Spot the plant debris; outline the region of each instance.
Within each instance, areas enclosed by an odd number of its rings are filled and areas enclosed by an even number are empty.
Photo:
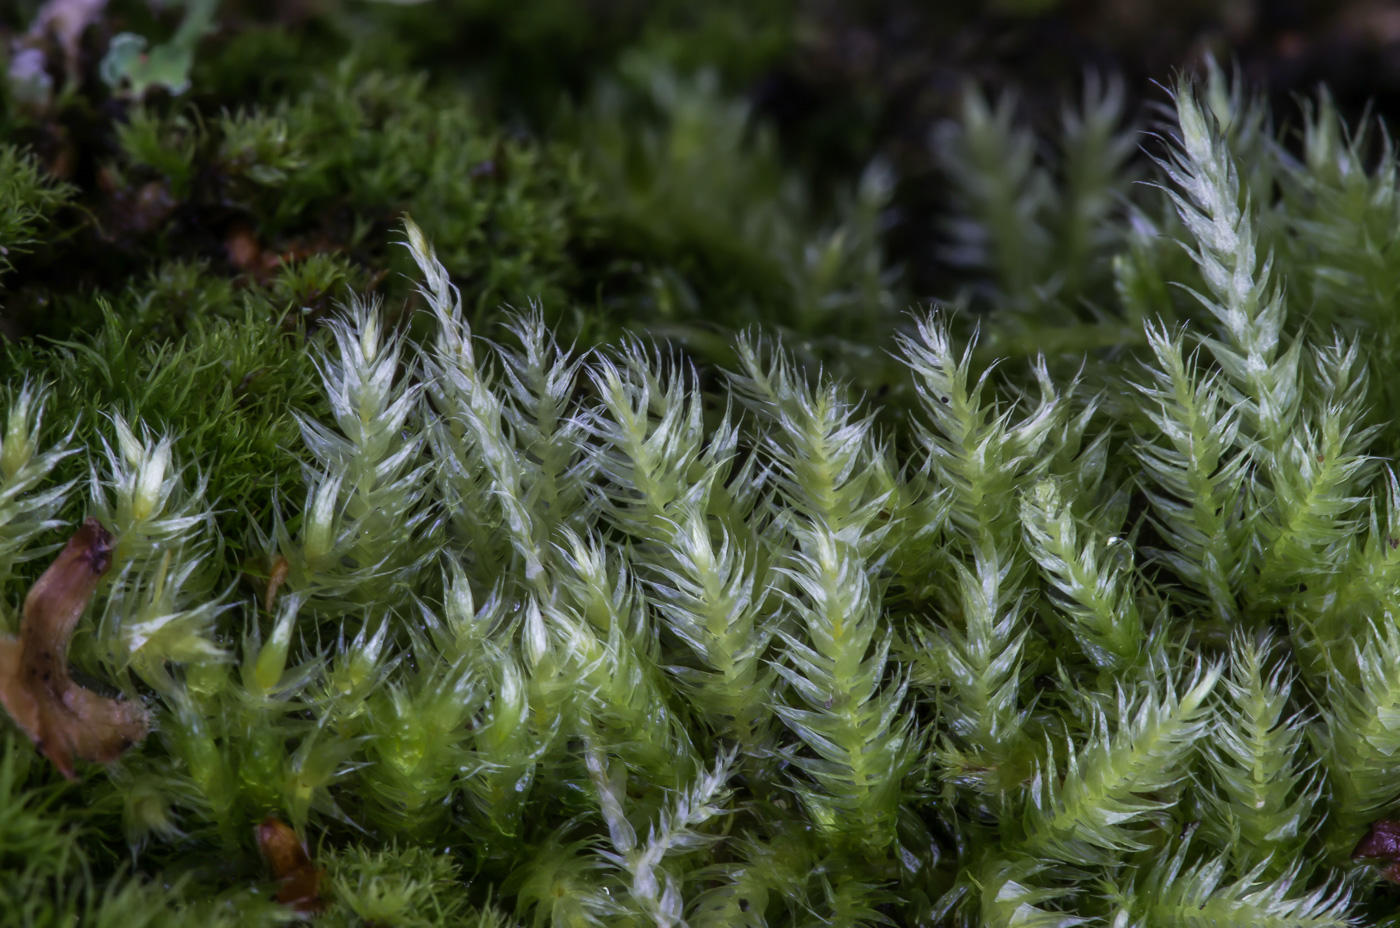
[[[279,555],[274,559],[264,596],[264,607],[267,612],[271,613],[274,609],[278,592],[287,579],[290,568],[290,564],[286,558]]]
[[[319,885],[324,871],[314,866],[305,847],[297,837],[293,829],[270,813],[257,828],[258,844],[272,871],[274,877],[281,885],[275,900],[303,914],[314,914],[323,910],[324,904],[320,896]]]
[[[1388,864],[1379,872],[1383,878],[1394,883],[1400,883],[1400,821],[1382,820],[1373,823],[1369,832],[1358,844],[1352,855],[1352,860],[1369,859],[1385,860]]]
[[[73,631],[111,560],[112,536],[95,520],[89,519],[71,538],[55,560],[31,588],[25,601],[19,638],[0,637],[0,700],[10,715],[68,780],[75,779],[74,757],[102,763],[112,763],[147,733],[147,715],[139,701],[107,699],[78,685],[69,678],[66,655]]]

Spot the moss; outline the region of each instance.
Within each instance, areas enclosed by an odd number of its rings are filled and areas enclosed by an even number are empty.
[[[0,145],[0,274],[10,270],[17,256],[38,246],[42,240],[36,238],[39,232],[52,223],[56,215],[74,193],[73,189],[61,183],[55,183],[45,175],[34,157],[12,145]]]
[[[529,6],[462,3],[412,8],[335,6],[322,17],[288,10],[302,42],[231,5],[224,26],[202,43],[188,98],[105,101],[96,85],[22,118],[14,130],[48,147],[47,164],[75,173],[78,211],[70,216],[61,244],[24,266],[7,303],[18,334],[65,339],[96,327],[98,301],[171,261],[202,267],[211,295],[195,295],[193,312],[220,303],[229,278],[266,271],[277,257],[339,253],[401,295],[402,256],[390,247],[388,231],[404,210],[418,217],[484,322],[504,301],[536,300],[567,329],[596,338],[658,311],[669,321],[735,323],[753,311],[771,315],[804,331],[839,335],[840,290],[884,288],[874,224],[888,192],[878,183],[835,211],[812,203],[780,164],[767,131],[742,108],[724,103],[713,80],[697,85],[671,69],[693,66],[720,37],[744,34],[750,62],[723,65],[726,81],[749,79],[786,45],[790,12],[782,3],[695,13],[665,5],[649,12],[617,7],[617,56],[592,56],[597,33]],[[432,47],[440,34],[488,35],[494,27],[513,37],[490,60],[521,67],[507,49],[550,55],[551,42],[589,34],[589,61],[574,85],[594,99],[577,126],[551,141],[500,121],[501,93],[466,95]],[[627,46],[631,60],[647,60],[623,92],[589,89]],[[738,244],[722,231],[745,204],[773,203]],[[656,124],[656,139],[620,140],[620,129],[637,119]],[[713,321],[700,303],[733,304],[729,318]],[[675,222],[664,230],[646,223],[657,210],[673,210]],[[129,26],[154,30],[136,3]],[[559,86],[546,72],[536,76],[543,88]],[[165,334],[171,327],[157,320],[147,332]],[[416,66],[434,64],[432,80]]]
[[[143,289],[128,293],[123,304],[105,306],[102,324],[89,339],[40,347],[30,344],[8,347],[5,364],[52,389],[48,423],[62,433],[72,432],[90,447],[106,429],[108,414],[117,412],[179,437],[178,454],[217,485],[229,487],[229,507],[219,511],[233,542],[230,557],[243,550],[236,528],[252,512],[262,513],[270,501],[254,488],[284,488],[299,483],[300,456],[294,449],[297,433],[295,410],[313,411],[321,405],[314,388],[314,367],[304,347],[305,325],[294,318],[298,311],[267,292],[209,307],[224,314],[199,320],[183,335],[171,341],[144,341],[128,320],[139,319],[142,306],[169,297],[184,311],[191,309],[188,295]],[[58,473],[75,477],[87,471],[88,461],[73,457]],[[178,266],[166,269],[165,283],[192,269]],[[76,500],[64,518],[79,518],[82,506]],[[206,288],[199,296],[209,300],[212,292]]]
[[[1,125],[7,338],[0,363],[8,415],[0,448],[0,620],[15,631],[27,587],[74,525],[94,516],[114,534],[113,560],[71,645],[71,673],[101,695],[141,702],[156,724],[116,762],[62,782],[6,720],[0,742],[0,909],[30,924],[271,924],[289,919],[257,828],[272,814],[307,844],[297,896],[324,923],[355,925],[1174,924],[1207,911],[1214,924],[1332,926],[1385,914],[1381,875],[1348,857],[1369,826],[1400,811],[1396,573],[1400,496],[1384,464],[1400,433],[1384,414],[1393,392],[1395,156],[1379,129],[1348,127],[1325,94],[1309,103],[1295,139],[1217,66],[1175,88],[1175,117],[1145,162],[1119,85],[1091,81],[1046,138],[1025,129],[1010,98],[965,92],[960,117],[927,140],[956,189],[940,190],[950,222],[919,234],[943,253],[962,312],[914,310],[889,250],[891,217],[908,207],[908,160],[869,159],[869,112],[832,152],[793,152],[744,92],[804,41],[797,4],[523,4],[465,0],[426,4],[226,2],[181,94],[115,92],[95,79],[102,50],[120,29],[163,40],[180,16],[119,0],[85,32],[71,73],[52,40],[26,36],[53,69],[54,94],[9,108]],[[466,32],[477,57],[449,54]]]

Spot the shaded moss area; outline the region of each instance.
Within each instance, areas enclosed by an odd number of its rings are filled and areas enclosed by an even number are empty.
[[[760,321],[831,342],[813,357],[840,358],[841,343],[887,346],[901,309],[915,301],[952,296],[968,279],[938,231],[959,185],[929,142],[941,121],[959,114],[964,82],[1023,91],[1017,113],[1048,139],[1061,101],[1077,95],[1085,68],[1125,75],[1129,117],[1155,80],[1211,51],[1242,54],[1246,74],[1280,100],[1328,77],[1346,114],[1377,93],[1383,114],[1390,105],[1385,11],[1366,5],[1252,3],[1222,13],[1214,4],[1151,4],[1132,13],[1092,2],[918,5],[895,0],[859,5],[781,0],[742,4],[458,0],[404,5],[384,2],[224,2],[196,47],[187,92],[138,100],[102,82],[102,59],[113,36],[131,31],[158,42],[178,33],[182,8],[118,0],[95,15],[68,50],[58,36],[26,34],[41,3],[17,3],[3,22],[11,72],[0,138],[7,145],[6,185],[31,206],[4,207],[7,224],[48,230],[4,271],[5,334],[79,341],[96,331],[104,299],[140,341],[178,336],[197,318],[238,315],[244,292],[262,287],[282,264],[315,257],[326,263],[271,296],[277,325],[289,308],[316,318],[352,284],[402,301],[404,260],[391,231],[405,210],[431,235],[480,320],[508,301],[538,300],[565,333],[596,341],[623,328],[661,326],[700,349],[724,331]],[[42,54],[40,90],[17,64],[23,54]],[[147,280],[177,280],[178,299],[151,298]],[[1379,78],[1358,85],[1356,64]],[[895,312],[867,319],[871,302]]]

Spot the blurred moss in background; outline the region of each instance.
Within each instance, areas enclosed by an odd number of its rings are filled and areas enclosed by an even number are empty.
[[[729,0],[705,4],[634,0],[13,0],[0,5],[0,328],[7,370],[74,384],[74,405],[156,402],[122,394],[120,370],[167,369],[220,343],[305,340],[348,291],[373,294],[412,317],[406,259],[392,230],[408,211],[433,240],[480,325],[506,305],[535,301],[560,335],[593,343],[635,328],[675,338],[703,358],[726,362],[730,332],[758,323],[785,334],[801,357],[834,365],[869,390],[887,385],[887,349],[909,306],[950,299],[977,308],[997,259],[959,240],[959,216],[973,208],[957,159],[977,156],[948,131],[980,99],[992,130],[1027,125],[1025,184],[1076,170],[1062,136],[1150,126],[1159,83],[1214,56],[1266,91],[1280,114],[1291,114],[1293,96],[1326,81],[1342,114],[1392,116],[1400,105],[1400,12],[1390,3],[1260,0],[1150,2]],[[1104,298],[1108,281],[1070,217],[1103,216],[1122,206],[1086,191],[1029,219],[1072,250],[1087,276],[1056,283],[1069,315]],[[279,349],[270,365],[198,375],[202,395],[229,393],[229,416],[250,408],[248,395],[308,376],[300,351]],[[1092,148],[1095,169],[1131,172],[1141,152]],[[1067,100],[1098,106],[1093,126],[1063,125]]]
[[[1048,135],[1089,74],[1122,77],[1124,117],[1140,119],[1154,83],[1211,55],[1234,64],[1284,112],[1294,96],[1326,81],[1344,115],[1371,105],[1384,118],[1400,107],[1400,12],[1392,3],[1261,0],[1154,2],[756,0],[696,4],[665,0],[428,0],[412,3],[365,0],[72,0],[0,4],[0,38],[7,77],[0,140],[6,148],[5,335],[82,339],[94,333],[104,300],[137,331],[167,336],[201,316],[222,314],[281,275],[270,309],[320,310],[348,284],[396,289],[398,275],[366,280],[393,259],[389,230],[405,208],[419,217],[483,312],[506,300],[541,299],[548,314],[574,314],[571,327],[688,322],[735,324],[767,319],[811,335],[847,335],[851,325],[838,322],[856,293],[872,314],[955,293],[966,277],[937,233],[951,183],[928,139],[940,123],[961,112],[964,87],[1017,92],[1017,119]],[[182,279],[178,308],[145,283]],[[315,255],[336,266],[291,274],[284,267]]]

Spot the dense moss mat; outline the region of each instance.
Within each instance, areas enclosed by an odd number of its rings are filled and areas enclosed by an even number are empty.
[[[144,711],[151,731],[112,764],[81,763],[71,783],[48,763],[64,725],[36,717],[19,650],[0,644],[0,924],[271,924],[303,916],[343,925],[1325,925],[1397,923],[1394,902],[1382,839],[1400,808],[1400,587],[1396,586],[1400,186],[1385,124],[1322,89],[1286,110],[1208,59],[1170,91],[1073,64],[1065,83],[938,82],[941,65],[910,63],[943,23],[962,24],[972,46],[998,21],[1033,35],[1084,15],[1074,3],[921,13],[904,5],[427,2],[149,4],[110,2],[71,43],[25,31],[41,4],[8,7],[5,109],[0,124],[0,370],[7,416],[0,449],[0,631],[58,613],[62,583],[35,583],[85,518],[112,532],[96,593],[81,611],[69,655],[74,684]],[[277,886],[271,815],[306,840],[308,893]],[[184,72],[162,56],[198,10],[215,11]],[[143,39],[153,54],[113,70],[106,48]],[[134,83],[177,72],[188,88],[134,94]],[[823,59],[848,81],[802,71]]]

